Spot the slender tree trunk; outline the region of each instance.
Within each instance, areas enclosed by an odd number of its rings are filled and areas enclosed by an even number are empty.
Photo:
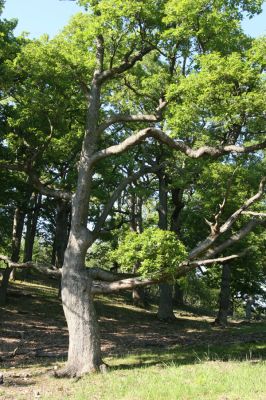
[[[174,289],[173,302],[175,306],[180,307],[184,306],[184,293],[180,284],[178,283],[180,282],[176,282],[174,286]]]
[[[180,238],[180,215],[182,210],[184,206],[183,199],[183,189],[179,188],[174,188],[172,189],[171,190],[171,194],[173,207],[173,211],[171,217],[171,231],[175,232],[177,236],[177,238]],[[173,302],[175,306],[180,307],[184,306],[184,294],[182,289],[179,283],[177,281],[174,286],[174,289]]]
[[[246,303],[245,310],[246,318],[249,322],[251,320],[252,316],[252,307],[254,303],[254,298],[252,296],[248,296]]]
[[[37,226],[38,219],[41,205],[42,198],[41,194],[39,194],[33,193],[33,194],[30,201],[30,209],[27,215],[26,230],[25,240],[24,253],[23,262],[25,262],[32,261],[34,244],[36,234]]]
[[[173,286],[167,283],[159,284],[160,292],[159,306],[157,316],[159,320],[168,322],[169,321],[175,320],[175,316],[173,310]],[[168,212],[167,186],[166,177],[163,170],[158,173],[159,185],[159,205],[158,209],[159,219],[158,226],[160,229],[167,230],[168,224],[167,218]]]
[[[230,306],[230,298],[231,294],[230,291],[231,269],[229,264],[224,264],[222,267],[221,287],[220,291],[219,300],[219,309],[218,314],[215,320],[215,324],[217,324],[221,326],[226,326],[228,322],[227,320],[229,312]]]
[[[21,243],[22,233],[23,229],[25,214],[18,206],[15,210],[13,222],[12,239],[12,247],[11,260],[15,262],[19,262],[19,258]],[[6,268],[4,271],[0,289],[0,305],[5,305],[7,297],[7,292],[10,276],[12,272],[12,268]]]
[[[63,200],[59,200],[57,205],[56,226],[55,230],[54,247],[55,256],[54,265],[58,268],[62,268],[64,261],[64,255],[67,245],[69,233],[69,213],[70,211],[69,204]]]
[[[130,228],[133,232],[142,233],[143,229],[142,222],[142,203],[141,199],[138,199],[134,193],[133,193],[130,199]],[[133,303],[136,307],[147,308],[149,305],[146,289],[141,287],[137,287],[132,290],[132,299]],[[139,266],[137,263],[133,268],[133,273],[137,272]]]
[[[58,268],[62,268],[64,261],[64,256],[67,245],[69,233],[69,218],[70,208],[69,203],[63,200],[59,199],[57,203],[57,207],[56,222],[54,242],[53,248],[52,261],[52,265],[54,265]],[[58,289],[58,296],[60,299],[61,293],[61,280],[60,278]]]
[[[141,233],[142,231],[142,202],[139,202],[137,197],[134,191],[130,197],[130,229],[132,232]],[[137,307],[145,308],[148,306],[145,294],[145,289],[143,288],[137,288],[139,287],[132,289],[132,298],[133,304]],[[139,267],[140,266],[136,263],[133,268],[133,273],[136,273]]]

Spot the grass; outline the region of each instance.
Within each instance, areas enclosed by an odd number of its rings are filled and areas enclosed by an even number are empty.
[[[153,400],[166,399],[173,400],[180,399],[184,400],[205,399],[226,399],[224,398],[247,400],[261,399],[266,398],[265,386],[266,378],[266,369],[264,363],[253,365],[247,362],[241,364],[233,362],[228,363],[214,362],[204,362],[200,364],[181,366],[169,364],[165,364],[151,367],[146,367],[125,371],[118,370],[104,376],[91,377],[84,379],[79,383],[75,394],[72,398],[76,400],[95,399],[139,400],[137,399]]]
[[[39,359],[33,358],[27,362],[6,364],[2,371],[6,377],[4,385],[0,389],[0,400],[24,400],[29,399],[62,400],[66,399],[77,400],[164,400],[266,400],[266,336],[264,341],[263,332],[266,332],[266,321],[254,322],[250,324],[233,323],[226,331],[210,326],[208,317],[187,310],[177,313],[178,321],[172,328],[172,333],[184,338],[184,344],[179,342],[175,345],[162,347],[158,344],[148,348],[124,348],[124,352],[118,351],[105,354],[105,362],[110,366],[106,374],[94,374],[78,380],[56,379],[48,375],[48,372],[63,365],[62,359]],[[41,329],[50,324],[51,331],[46,333],[52,335],[52,344],[61,333],[64,326],[61,307],[56,297],[56,289],[44,285],[15,283],[14,288],[14,296],[10,298],[10,303],[5,312],[9,315],[11,328],[19,315],[19,324],[23,323],[24,313],[20,312],[26,309],[31,316],[31,325],[35,324],[33,317],[36,313],[36,328]],[[111,319],[122,339],[121,333],[132,335],[133,331],[127,331],[130,322],[140,327],[136,335],[144,335],[140,324],[148,325],[151,330],[157,323],[152,315],[123,302],[123,297],[99,298],[97,307],[103,318],[102,325],[105,330]],[[170,326],[163,324],[158,337],[168,336]],[[38,341],[38,330],[36,330],[36,336],[29,336],[24,325],[25,336],[36,342],[36,346],[41,345]],[[23,290],[22,297],[16,290]],[[113,334],[112,330],[106,330],[107,334]],[[29,316],[25,316],[25,323],[27,323]],[[44,324],[38,327],[43,320]],[[127,321],[123,326],[122,321]]]

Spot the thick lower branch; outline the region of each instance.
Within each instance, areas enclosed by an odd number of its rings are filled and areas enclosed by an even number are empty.
[[[128,278],[130,279],[125,279],[110,283],[102,282],[93,282],[92,289],[92,293],[95,294],[106,294],[111,293],[122,290],[130,290],[136,287],[147,286],[155,284],[160,282],[157,280],[148,279],[134,278]]]
[[[53,266],[49,266],[39,265],[39,264],[32,261],[30,261],[23,263],[14,262],[7,257],[8,256],[0,255],[0,260],[4,262],[7,266],[9,268],[19,269],[23,269],[32,268],[39,271],[39,272],[54,276],[61,276],[62,272],[61,269],[58,269]]]
[[[95,153],[91,161],[95,163],[102,159],[106,158],[110,156],[120,154],[126,151],[130,148],[137,145],[147,138],[153,138],[169,147],[182,152],[183,153],[192,158],[199,158],[205,155],[212,157],[218,157],[230,153],[241,153],[243,154],[252,152],[266,148],[266,141],[256,144],[248,146],[242,146],[232,145],[212,147],[210,146],[203,146],[197,149],[193,149],[181,141],[175,140],[171,138],[160,129],[151,127],[142,130],[126,139],[122,142]]]

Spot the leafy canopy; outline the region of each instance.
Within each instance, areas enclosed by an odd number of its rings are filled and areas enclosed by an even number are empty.
[[[111,252],[111,258],[118,263],[124,272],[130,272],[135,265],[138,265],[138,273],[143,277],[156,279],[162,277],[162,275],[170,280],[174,280],[175,271],[178,265],[187,258],[187,252],[183,243],[177,239],[175,233],[170,231],[152,227],[145,230],[143,233],[139,234],[135,232],[128,232],[121,241],[117,249]]]

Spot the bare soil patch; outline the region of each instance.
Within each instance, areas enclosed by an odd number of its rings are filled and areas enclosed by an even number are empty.
[[[12,284],[9,296],[9,304],[4,308],[0,309],[0,360],[4,374],[4,384],[0,386],[0,399],[19,399],[18,393],[30,393],[38,399],[39,394],[34,392],[36,386],[46,387],[47,381],[46,373],[65,360],[67,353],[68,335],[62,308],[60,301],[56,296],[56,288],[23,283]],[[232,323],[230,329],[221,329],[211,325],[212,318],[208,316],[200,316],[185,310],[176,312],[177,319],[172,323],[168,324],[157,321],[154,311],[141,310],[130,305],[129,298],[116,296],[105,298],[97,299],[96,304],[100,322],[103,357],[122,356],[130,353],[167,351],[178,346],[190,348],[199,344],[208,346],[218,344],[265,342],[265,332],[243,332],[239,323]],[[69,390],[65,384],[62,390],[66,390],[66,397]]]

